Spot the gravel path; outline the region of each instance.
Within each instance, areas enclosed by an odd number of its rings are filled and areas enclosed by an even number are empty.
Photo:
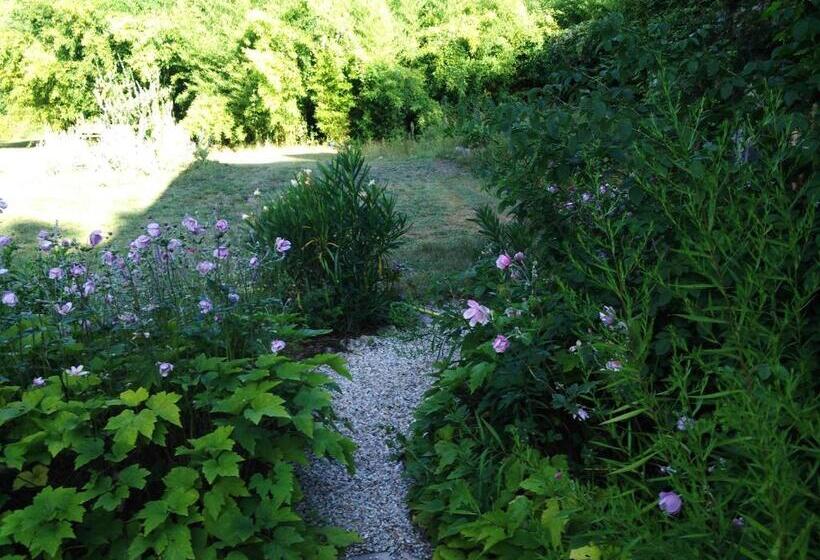
[[[362,543],[350,548],[345,557],[349,559],[368,553],[387,553],[384,557],[393,560],[430,560],[432,550],[419,530],[412,525],[405,500],[408,484],[402,477],[403,466],[391,445],[397,433],[407,434],[412,420],[412,414],[430,383],[429,375],[435,358],[428,341],[423,339],[408,341],[390,337],[364,337],[349,342],[346,356],[353,381],[338,378],[342,392],[334,396],[334,407],[341,419],[349,422],[352,430],[342,430],[358,444],[356,456],[356,474],[352,477],[340,466],[324,459],[316,460],[300,474],[305,496],[304,508],[326,523],[352,530],[362,536]]]

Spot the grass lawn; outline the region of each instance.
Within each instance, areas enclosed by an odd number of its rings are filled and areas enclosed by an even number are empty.
[[[121,247],[142,232],[147,222],[178,222],[186,213],[211,222],[220,216],[236,223],[268,194],[287,185],[295,172],[305,168],[314,168],[334,155],[330,148],[301,146],[288,148],[259,148],[213,153],[208,160],[174,172],[105,176],[86,171],[51,172],[34,149],[16,148],[0,149],[0,196],[10,204],[0,220],[0,233],[14,236],[20,245],[29,250],[34,248],[38,230],[58,224],[69,235],[83,240],[91,230],[98,229],[111,233],[110,244]],[[474,225],[468,222],[473,207],[493,200],[481,190],[477,179],[462,166],[429,152],[409,153],[405,145],[398,151],[375,145],[366,151],[374,178],[387,184],[397,197],[399,208],[410,216],[412,226],[405,245],[395,256],[410,269],[409,284],[420,289],[441,274],[464,270],[478,246]]]

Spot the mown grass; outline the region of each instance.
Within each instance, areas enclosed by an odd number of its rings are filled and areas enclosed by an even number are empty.
[[[207,160],[173,172],[148,175],[107,175],[77,170],[50,172],[46,163],[37,160],[37,149],[0,149],[0,196],[8,201],[10,207],[0,220],[0,233],[14,236],[26,253],[34,250],[38,230],[51,227],[56,221],[68,235],[83,240],[92,229],[101,229],[111,234],[108,243],[119,248],[141,233],[147,222],[176,223],[188,213],[208,222],[222,216],[236,224],[269,194],[287,185],[294,174],[301,169],[315,169],[334,155],[332,149],[317,147],[294,147],[290,148],[258,148],[215,153]],[[375,179],[386,184],[397,197],[399,209],[409,215],[411,226],[405,244],[395,256],[406,270],[406,285],[413,295],[426,294],[440,280],[467,267],[479,246],[473,224],[468,221],[474,207],[492,201],[491,197],[482,191],[478,181],[464,166],[442,156],[454,154],[450,143],[404,142],[368,146],[365,151]]]

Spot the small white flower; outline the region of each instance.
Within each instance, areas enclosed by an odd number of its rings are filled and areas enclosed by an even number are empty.
[[[258,189],[256,189],[253,193],[254,196],[261,196],[261,191]]]

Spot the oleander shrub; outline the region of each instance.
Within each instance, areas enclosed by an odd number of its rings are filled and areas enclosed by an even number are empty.
[[[399,246],[407,229],[407,217],[396,209],[395,201],[383,185],[370,178],[369,170],[359,148],[345,148],[326,166],[321,166],[315,175],[306,171],[297,175],[290,187],[270,200],[248,220],[257,253],[276,255],[287,250],[287,267],[276,270],[278,281],[289,283],[291,295],[306,314],[341,332],[354,331],[380,322],[388,316],[390,303],[395,297],[395,283],[399,274],[390,260],[391,253]]]

